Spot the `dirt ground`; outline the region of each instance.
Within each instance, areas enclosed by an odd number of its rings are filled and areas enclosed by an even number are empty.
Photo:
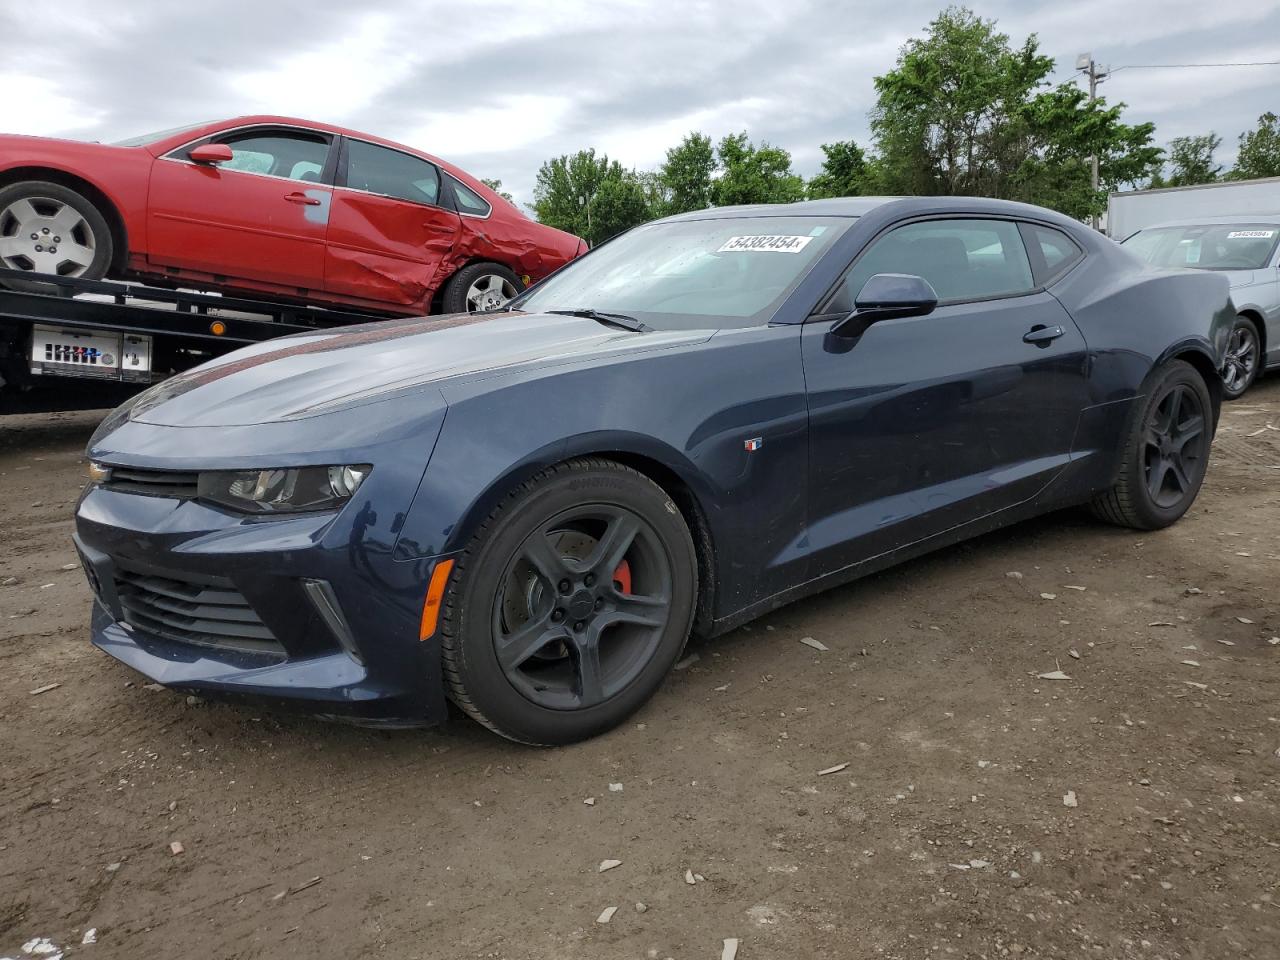
[[[1206,487],[1191,513],[1171,530],[1139,536],[1066,513],[993,535],[791,607],[709,645],[627,726],[581,747],[543,751],[509,745],[462,719],[439,731],[371,732],[160,691],[88,645],[89,595],[69,540],[93,413],[0,419],[0,579],[0,652],[0,957],[25,957],[48,946],[79,957],[719,958],[724,938],[739,938],[738,958],[1280,958],[1280,538],[1280,376],[1226,409]],[[1070,680],[1037,679],[1061,667]]]

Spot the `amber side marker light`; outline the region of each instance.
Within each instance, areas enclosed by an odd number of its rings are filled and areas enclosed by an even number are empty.
[[[223,321],[215,320],[210,325],[210,332],[216,336],[220,336],[226,333],[226,325]]]
[[[425,641],[433,636],[437,628],[442,601],[446,586],[454,564],[453,558],[438,562],[432,573],[424,604],[420,625],[420,640]]]

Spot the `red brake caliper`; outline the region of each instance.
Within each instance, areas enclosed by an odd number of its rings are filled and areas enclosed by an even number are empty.
[[[623,559],[613,573],[613,582],[615,587],[623,594],[630,594],[632,591],[632,583],[631,572],[628,560]]]

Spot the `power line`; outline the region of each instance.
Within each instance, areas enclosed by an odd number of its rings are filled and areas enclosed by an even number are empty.
[[[1230,67],[1273,66],[1280,65],[1280,61],[1256,61],[1252,62],[1195,63],[1177,64],[1132,64],[1109,68],[1112,73],[1125,69],[1153,69],[1176,68],[1207,68]]]
[[[1099,78],[1099,82],[1107,76],[1124,69],[1172,69],[1205,68],[1253,67],[1264,66],[1280,66],[1280,60],[1272,61],[1202,63],[1152,64],[1132,64],[1103,68],[1104,73]],[[1065,78],[1069,80],[1078,79],[1079,73],[1086,69],[1082,67],[1077,69],[1074,76]],[[1054,73],[1052,79],[1057,82],[1062,75]]]

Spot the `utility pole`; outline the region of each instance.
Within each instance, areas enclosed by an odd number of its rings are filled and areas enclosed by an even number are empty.
[[[1076,68],[1086,74],[1089,81],[1089,101],[1091,105],[1097,99],[1097,86],[1109,76],[1111,71],[1109,65],[1102,65],[1095,62],[1091,52],[1081,53],[1077,58]],[[1091,157],[1091,186],[1095,196],[1099,188],[1099,159],[1096,150]],[[1095,230],[1099,229],[1099,217],[1095,214],[1092,219],[1092,226]]]

